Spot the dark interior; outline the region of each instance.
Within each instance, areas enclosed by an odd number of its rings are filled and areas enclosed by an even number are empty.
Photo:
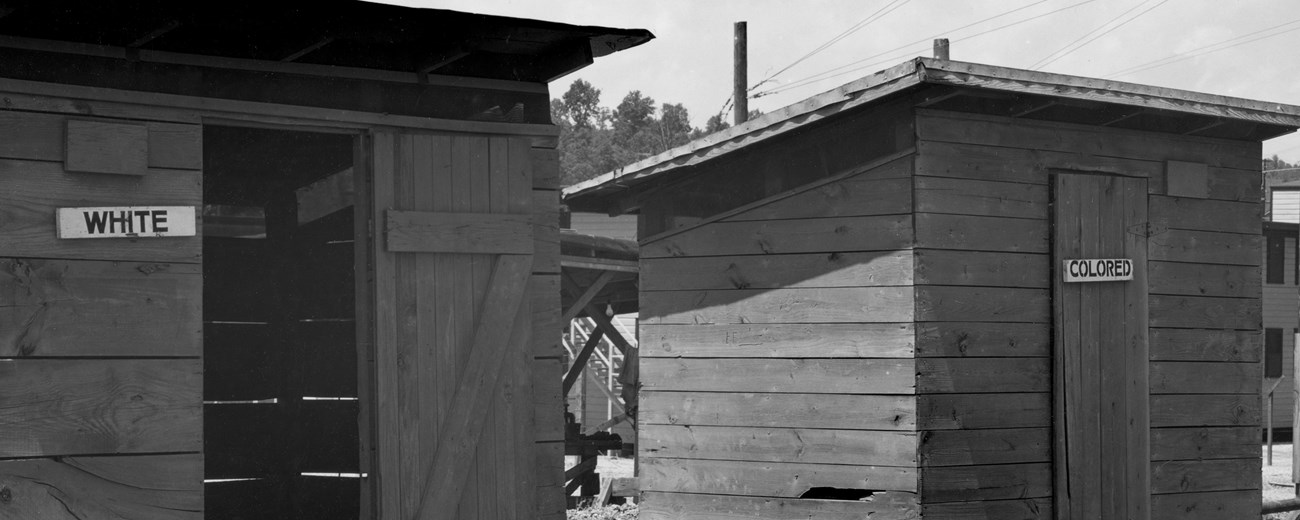
[[[356,519],[359,515],[361,485],[359,407],[355,313],[352,167],[355,136],[248,128],[207,126],[204,135],[203,301],[204,351],[205,517],[215,519]]]

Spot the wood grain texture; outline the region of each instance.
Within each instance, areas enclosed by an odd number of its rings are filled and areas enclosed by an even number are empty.
[[[554,149],[540,148],[531,148],[529,152],[529,159],[532,169],[533,186],[535,189],[556,190],[560,188],[560,174],[559,151]]]
[[[820,520],[860,520],[864,518],[875,520],[904,520],[917,518],[919,507],[916,494],[905,492],[876,492],[868,499],[857,501],[809,499],[785,499],[781,498],[678,493],[643,492],[638,513],[643,520],[712,520],[717,519],[806,520],[812,518]]]
[[[879,169],[830,183],[744,211],[722,220],[731,222],[805,218],[819,218],[903,214],[909,213],[912,209],[912,182],[906,176],[910,171],[910,157],[888,163]]]
[[[559,221],[559,191],[534,190],[532,195],[533,215],[531,222],[533,226],[533,253],[534,257],[533,272],[538,273],[548,273],[559,274],[561,270],[561,251]]]
[[[1049,355],[1050,338],[1049,325],[1045,323],[990,323],[968,322],[931,322],[917,324],[916,349],[917,357],[1045,357]]]
[[[916,398],[905,396],[820,394],[777,394],[644,391],[640,396],[640,422],[647,424],[776,427],[908,431],[916,427]]]
[[[66,457],[59,459],[37,459],[0,461],[0,489],[4,489],[4,499],[0,505],[0,517],[8,519],[106,519],[125,518],[145,520],[199,519],[204,518],[203,459],[201,454],[163,455],[114,457]]]
[[[1259,430],[1249,427],[1189,427],[1187,428],[1158,428],[1151,430],[1152,459],[1156,461],[1173,460],[1198,460],[1228,458],[1243,458],[1258,457],[1260,449]]]
[[[930,250],[915,250],[915,284],[920,285],[943,285],[1035,288],[1046,289],[1050,287],[1050,259],[1049,255],[971,251]]]
[[[1050,431],[1046,428],[1018,428],[1014,429],[948,430],[926,431],[919,434],[918,449],[921,465],[925,467],[942,466],[956,466],[1040,462],[1050,462]]]
[[[133,175],[142,175],[146,172],[148,163],[148,127],[139,123],[74,120],[66,121],[65,167],[68,171]]]
[[[866,466],[916,466],[917,434],[910,432],[788,428],[687,426],[646,424],[638,430],[639,455],[642,459],[657,458],[807,463],[812,464],[842,464]]]
[[[1152,427],[1253,426],[1261,425],[1261,403],[1258,395],[1152,395],[1150,401]]]
[[[890,251],[904,248],[910,245],[912,237],[912,219],[906,215],[743,222],[718,222],[661,239],[641,244],[641,259],[681,256],[720,256],[752,254],[823,253],[865,251]]]
[[[1216,520],[1228,518],[1252,518],[1259,517],[1262,502],[1260,490],[1254,490],[1196,493],[1162,494],[1151,496],[1151,520]]]
[[[393,252],[451,253],[479,254],[531,254],[533,233],[530,216],[492,213],[445,213],[389,210],[386,214],[387,230],[386,248]]]
[[[1249,234],[1259,233],[1259,223],[1262,219],[1262,205],[1254,202],[1217,201],[1192,198],[1150,195],[1150,204],[1151,224],[1172,229],[1177,229]]]
[[[1257,167],[1253,144],[1227,140],[1164,135],[1155,133],[1042,121],[949,112],[923,108],[917,110],[916,129],[919,141],[936,141],[1039,150],[1153,161],[1178,160],[1203,163],[1214,166],[1244,169]]]
[[[1039,289],[997,288],[950,286],[916,286],[916,321],[969,321],[1039,323],[1047,323],[1050,319],[1050,291]]]
[[[56,208],[143,205],[201,205],[201,176],[196,172],[154,172],[138,177],[91,175],[65,173],[59,164],[33,161],[0,160],[0,184],[7,188],[0,191],[0,233],[7,238],[0,246],[0,256],[162,262],[198,262],[201,255],[201,239],[197,237],[80,240],[66,241],[57,239],[54,215]]]
[[[1007,218],[1003,217],[973,216],[930,213],[916,213],[915,218],[916,248],[1034,253],[1044,253],[1048,251],[1048,226],[1045,220]]]
[[[916,392],[922,394],[945,393],[1022,393],[1051,391],[1050,359],[1045,358],[923,358],[915,361]]]
[[[1262,347],[1262,335],[1257,331],[1233,331],[1202,329],[1184,329],[1150,328],[1151,356],[1151,360],[1190,361],[1218,361],[1255,362],[1261,359]]]
[[[916,397],[917,430],[934,430],[1044,427],[1050,425],[1051,415],[1050,393],[1003,393],[999,394],[924,394]]]
[[[1052,514],[1052,499],[1048,498],[954,502],[934,504],[923,504],[922,509],[923,518],[943,520],[1048,520]]]
[[[1261,326],[1261,301],[1253,298],[1223,298],[1207,297],[1151,295],[1150,300],[1150,323],[1152,327],[1189,328],[1208,328],[1250,330],[1258,330]]]
[[[106,262],[0,258],[0,293],[5,303],[0,308],[0,357],[117,356],[197,356],[200,352],[201,317],[199,308],[202,280],[197,265],[141,262]]]
[[[1250,266],[1259,266],[1262,258],[1262,236],[1258,234],[1250,235],[1217,232],[1168,229],[1152,235],[1149,241],[1149,259],[1155,261],[1170,261],[1205,264],[1216,264]]]
[[[1244,297],[1257,297],[1261,290],[1261,269],[1251,266],[1241,266],[1164,262],[1149,262],[1148,267],[1149,290],[1153,294],[1195,296]]]
[[[641,388],[646,390],[724,392],[813,393],[838,394],[913,394],[919,378],[915,361],[904,359],[779,359],[775,358],[745,359],[645,358],[640,361]]]
[[[909,321],[913,318],[912,287],[854,287],[850,288],[759,290],[682,291],[642,292],[639,313],[645,324],[757,324],[780,323],[885,323]]]
[[[128,113],[116,113],[131,119],[91,119],[82,115],[30,112],[6,111],[0,115],[0,143],[0,158],[63,162],[68,152],[65,127],[75,121],[74,126],[91,126],[96,127],[122,125],[138,126],[143,131],[145,142],[136,144],[138,150],[145,153],[142,158],[148,168],[199,170],[202,166],[202,128],[199,124],[186,124],[159,121],[139,122],[140,115],[149,110],[145,107],[131,107]],[[197,123],[197,118],[165,116],[161,119],[190,120]],[[39,108],[60,111],[65,107],[43,106]],[[82,108],[88,108],[90,104],[83,104]],[[77,103],[89,103],[78,99]],[[74,109],[67,112],[80,112]],[[14,96],[6,94],[12,100]]]
[[[972,466],[922,467],[921,472],[920,496],[922,503],[962,502],[985,500],[1014,499],[1047,497],[1052,495],[1051,463],[1025,463]]]
[[[655,325],[642,322],[639,327],[641,358],[668,357],[743,358],[907,358],[913,355],[915,334],[911,323],[792,324],[680,325]]]
[[[1229,459],[1194,461],[1157,461],[1151,463],[1151,494],[1173,493],[1186,493],[1212,491],[1250,490],[1260,488],[1261,459],[1257,457],[1243,459]]]
[[[1150,394],[1259,394],[1261,390],[1260,367],[1258,363],[1224,363],[1163,361],[1150,363]]]
[[[661,258],[644,259],[640,263],[640,288],[644,291],[675,290],[811,288],[911,285],[914,270],[912,256],[908,251],[802,254]]]
[[[29,457],[59,455],[198,451],[202,448],[201,365],[198,359],[140,360],[22,360],[0,363],[0,429],[8,432],[0,441],[0,457]]]
[[[915,178],[916,202],[916,212],[921,213],[950,214],[998,217],[1010,217],[1030,219],[1046,219],[1048,209],[1048,195],[1046,186],[1036,184],[919,176]]]
[[[781,462],[762,462],[648,458],[639,463],[641,490],[646,491],[780,497],[795,498],[815,487],[915,492],[917,488],[917,469],[912,467],[862,466],[835,464],[812,464]]]

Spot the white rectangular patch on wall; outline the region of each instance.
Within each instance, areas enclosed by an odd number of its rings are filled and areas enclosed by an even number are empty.
[[[59,208],[57,212],[58,239],[173,237],[196,236],[196,217],[195,208],[191,206],[128,206],[115,207]]]
[[[1117,281],[1133,280],[1133,267],[1131,259],[1070,259],[1063,262],[1064,281],[1068,283]]]

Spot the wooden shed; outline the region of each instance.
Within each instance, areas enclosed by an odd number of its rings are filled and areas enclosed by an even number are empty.
[[[548,81],[651,38],[651,33],[357,2],[6,1],[0,11],[0,297],[0,519],[305,519],[564,518],[559,277],[557,128],[550,123]]]
[[[919,58],[566,190],[565,202],[576,211],[639,212],[641,387],[638,448],[643,519],[764,518],[874,519],[1210,519],[1255,517],[1260,512],[1261,236],[1261,141],[1300,127],[1300,108],[1134,84]]]

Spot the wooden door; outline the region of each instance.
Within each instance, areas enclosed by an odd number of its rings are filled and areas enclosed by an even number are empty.
[[[373,267],[375,427],[372,505],[377,518],[405,520],[443,518],[532,518],[535,492],[533,430],[528,364],[532,317],[527,297],[533,263],[532,182],[529,141],[520,138],[378,132],[373,135],[372,223],[376,237]]]
[[[1054,326],[1054,449],[1056,518],[1075,520],[1112,519],[1145,519],[1149,517],[1148,320],[1146,276],[1147,180],[1105,175],[1060,173],[1053,176]],[[1088,263],[1071,261],[1088,259],[1109,261]],[[1130,276],[1128,280],[1095,281]]]

